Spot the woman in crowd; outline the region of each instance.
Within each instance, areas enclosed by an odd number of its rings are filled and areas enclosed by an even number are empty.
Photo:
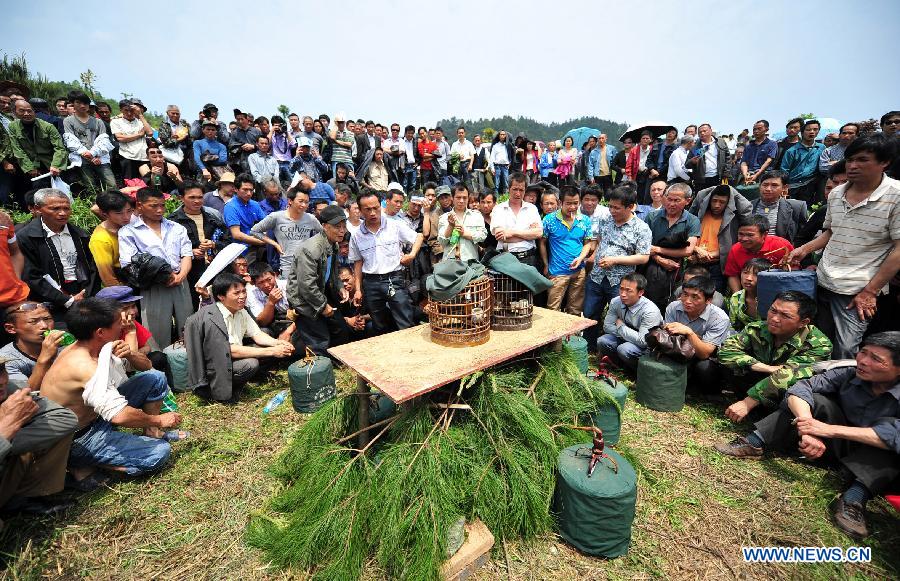
[[[565,136],[563,143],[563,147],[559,152],[557,156],[557,167],[553,170],[557,177],[559,185],[574,185],[574,171],[578,158],[578,151],[574,146],[574,139],[570,136]]]

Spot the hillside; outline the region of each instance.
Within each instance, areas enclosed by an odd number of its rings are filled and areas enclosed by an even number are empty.
[[[561,122],[544,123],[525,117],[516,117],[505,116],[498,118],[483,118],[476,120],[463,119],[452,117],[438,121],[436,125],[443,128],[449,139],[453,139],[457,127],[462,126],[466,127],[469,134],[484,133],[486,129],[490,129],[489,133],[493,135],[498,130],[503,129],[513,136],[523,133],[530,138],[534,140],[546,141],[554,139],[559,139],[569,130],[580,127],[588,127],[596,129],[609,135],[612,142],[627,129],[627,124],[594,117],[581,117]]]

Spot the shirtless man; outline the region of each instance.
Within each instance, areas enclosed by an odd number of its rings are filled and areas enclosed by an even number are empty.
[[[54,364],[45,375],[41,391],[44,396],[73,411],[79,420],[69,459],[70,470],[78,481],[89,476],[97,466],[133,475],[138,475],[161,469],[170,454],[170,441],[182,437],[179,431],[163,432],[168,428],[178,427],[182,419],[179,413],[159,413],[168,388],[164,373],[152,370],[127,378],[122,361],[138,358],[127,342],[120,340],[122,332],[121,305],[112,299],[90,298],[79,302],[66,313],[67,329],[78,341],[60,353]],[[117,426],[144,429],[144,436],[115,430]],[[90,380],[103,375],[104,367],[108,372],[108,379],[88,388]]]

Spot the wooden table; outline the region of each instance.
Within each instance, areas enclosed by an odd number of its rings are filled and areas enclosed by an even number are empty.
[[[432,342],[430,338],[430,326],[427,324],[327,349],[330,354],[356,372],[359,392],[368,392],[371,384],[398,404],[423,395],[477,371],[492,367],[540,347],[577,333],[598,323],[592,320],[542,308],[534,307],[532,328],[520,331],[492,331],[489,340],[484,344],[468,347],[448,347]],[[368,397],[360,397],[359,414],[359,429],[368,428]],[[368,443],[368,430],[359,434],[359,448]]]

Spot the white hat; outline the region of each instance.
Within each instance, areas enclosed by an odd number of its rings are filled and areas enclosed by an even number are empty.
[[[298,147],[311,147],[311,141],[308,137],[304,136],[301,136],[298,141]]]
[[[400,183],[396,182],[390,182],[387,189],[389,191],[398,191],[405,194],[403,187]]]
[[[340,112],[335,115],[335,117],[334,121],[337,122],[345,122],[346,120],[346,114],[342,112]]]

